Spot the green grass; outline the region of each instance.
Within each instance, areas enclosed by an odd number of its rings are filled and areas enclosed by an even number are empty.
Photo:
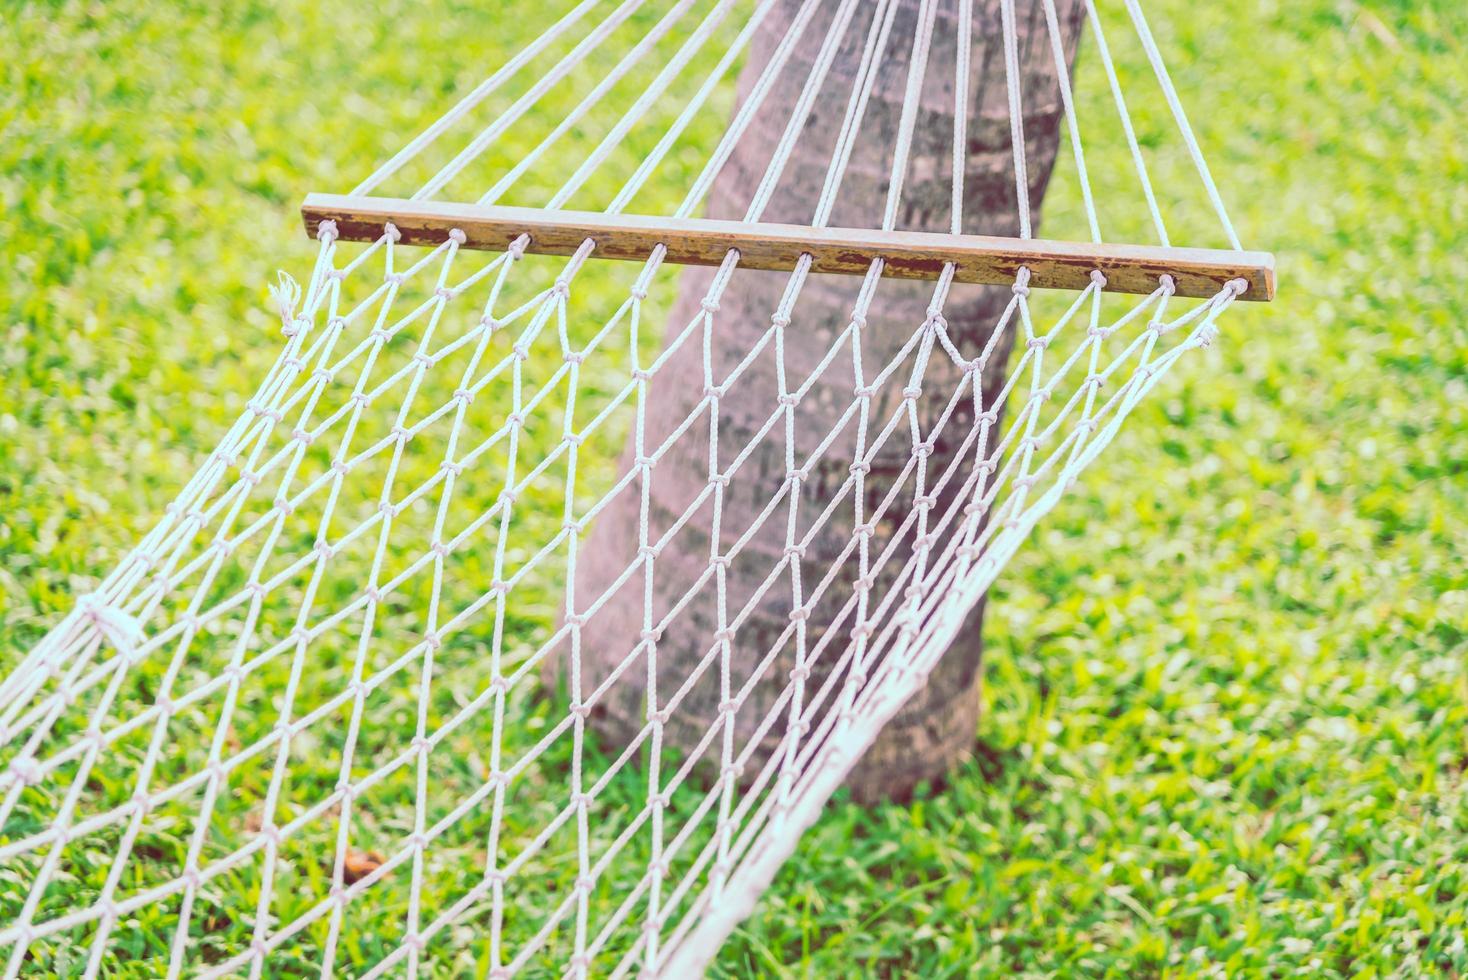
[[[985,708],[972,764],[910,806],[831,807],[720,960],[723,975],[1040,973],[1120,975],[1449,973],[1467,970],[1468,688],[1468,290],[1468,162],[1457,116],[1468,94],[1468,14],[1459,4],[1253,0],[1235,7],[1158,0],[1147,5],[1245,243],[1279,253],[1281,297],[1272,307],[1230,312],[1219,344],[1182,364],[1000,578],[988,618]],[[120,3],[10,6],[0,42],[0,638],[7,659],[36,639],[142,532],[232,418],[274,355],[279,331],[263,290],[276,268],[304,269],[313,253],[296,228],[295,203],[306,190],[346,186],[531,33],[534,21],[418,4],[183,7]],[[1058,199],[1048,219],[1064,223],[1073,205]]]

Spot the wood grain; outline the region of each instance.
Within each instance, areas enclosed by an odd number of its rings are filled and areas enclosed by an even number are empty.
[[[741,268],[790,271],[803,253],[812,256],[812,272],[864,276],[874,258],[885,260],[884,275],[907,279],[936,279],[946,263],[954,264],[956,281],[1000,285],[1012,284],[1020,267],[1029,268],[1032,288],[1085,289],[1094,269],[1106,276],[1108,292],[1147,294],[1156,289],[1161,275],[1172,275],[1178,296],[1207,298],[1217,294],[1229,280],[1240,279],[1249,285],[1240,300],[1270,301],[1275,293],[1274,257],[1262,252],[1076,242],[808,226],[533,209],[373,197],[309,194],[301,208],[307,232],[314,237],[321,221],[335,221],[340,240],[374,241],[389,221],[398,229],[403,244],[435,246],[444,242],[453,228],[463,230],[468,248],[501,251],[522,234],[530,237],[527,253],[570,256],[588,239],[594,240],[596,257],[643,261],[659,243],[667,249],[665,262],[711,266],[720,264],[730,249],[739,250]]]

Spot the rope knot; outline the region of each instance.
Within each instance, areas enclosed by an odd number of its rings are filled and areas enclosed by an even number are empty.
[[[79,611],[117,651],[120,655],[130,661],[135,660],[138,655],[137,648],[142,638],[142,625],[140,621],[110,603],[98,593],[90,593],[81,597],[78,602]]]
[[[31,756],[16,758],[10,765],[9,772],[14,782],[23,785],[27,786],[39,780],[41,774],[39,764],[35,758]]]

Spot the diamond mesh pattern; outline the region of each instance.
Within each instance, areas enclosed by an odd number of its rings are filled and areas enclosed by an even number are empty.
[[[1020,540],[1110,439],[1129,410],[1187,350],[1207,343],[1233,288],[1181,312],[1167,285],[1114,309],[1100,276],[1079,296],[1030,296],[1023,271],[987,350],[959,350],[945,328],[946,272],[927,312],[887,364],[863,360],[880,265],[860,285],[849,324],[807,378],[784,371],[784,334],[801,328],[796,284],[759,343],[724,378],[712,375],[721,299],[738,259],[732,252],[691,322],[672,324],[661,353],[650,354],[648,316],[665,308],[676,277],[654,254],[642,268],[594,261],[590,244],[569,261],[398,247],[392,231],[353,255],[324,229],[319,261],[304,291],[285,289],[281,354],[246,411],[138,548],[34,650],[3,690],[3,944],[36,967],[101,966],[125,955],[137,929],[162,930],[171,971],[213,975],[295,969],[380,975],[472,953],[495,974],[613,972],[658,965],[689,931],[747,904],[877,728],[921,681]],[[574,588],[587,529],[619,495],[643,496],[676,465],[683,435],[718,444],[719,403],[760,357],[775,358],[781,389],[753,443],[787,435],[785,473],[746,473],[748,453],[707,461],[708,482],[684,516],[658,538],[644,530],[617,583],[597,596]],[[625,582],[646,596],[678,533],[696,521],[711,547],[685,597],[717,595],[721,617],[712,629],[647,599],[645,629],[612,674],[591,684],[578,667]],[[646,686],[645,724],[623,744],[597,738],[595,711],[634,671]],[[766,522],[787,540],[753,595],[731,602],[726,571]],[[796,454],[802,402],[840,366],[849,374],[849,408]],[[646,408],[668,385],[703,385],[698,408],[661,444],[644,438]],[[692,630],[706,654],[671,687],[657,663],[660,636]],[[788,601],[791,625],[770,649],[751,649],[740,629],[752,608]],[[751,526],[730,526],[720,502],[726,487],[753,479],[770,501]],[[975,383],[1005,330],[1019,338],[1006,385],[993,401]],[[849,476],[817,509],[801,497],[812,467],[836,450]],[[853,529],[834,564],[814,569],[801,558],[840,513]],[[908,461],[897,477],[874,487],[867,464],[895,441]],[[684,698],[704,675],[720,677],[724,695],[711,712],[691,712]],[[704,378],[669,377],[667,366],[681,349],[703,344]],[[956,386],[924,384],[936,358],[958,367]],[[939,436],[962,441],[949,466],[927,465]],[[567,682],[547,693],[536,677],[552,661],[567,666]],[[631,428],[637,460],[620,475],[611,462]],[[763,686],[763,717],[735,722]]]

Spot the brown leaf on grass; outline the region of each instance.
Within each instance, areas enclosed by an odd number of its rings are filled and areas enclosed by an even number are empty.
[[[371,874],[383,865],[387,859],[382,853],[374,850],[368,851],[353,849],[348,849],[344,862],[344,879],[347,884],[353,884]]]

